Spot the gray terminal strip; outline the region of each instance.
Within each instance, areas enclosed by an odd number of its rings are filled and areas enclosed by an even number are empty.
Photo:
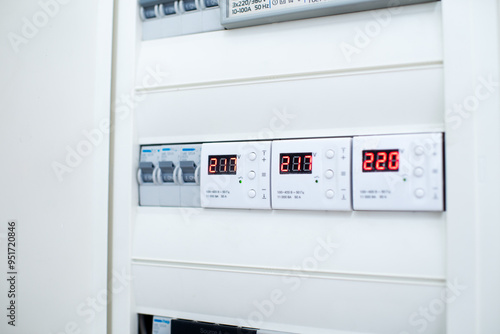
[[[197,166],[194,161],[180,161],[180,167],[182,171],[182,177],[184,182],[189,183],[195,183],[196,181],[195,177],[195,173]]]
[[[153,334],[198,334],[203,333],[212,334],[293,334],[283,332],[235,326],[204,322],[200,322],[191,320],[167,318],[167,317],[154,316],[152,326]]]
[[[153,174],[155,167],[153,163],[151,162],[140,162],[139,169],[140,167],[142,180],[145,183],[153,183]]]
[[[171,161],[160,161],[159,164],[159,168],[161,172],[161,178],[164,183],[174,183],[174,176],[175,164]]]
[[[221,12],[219,6],[219,0],[139,0],[139,12],[142,22],[142,39],[147,40],[212,31],[224,29],[221,24]]]

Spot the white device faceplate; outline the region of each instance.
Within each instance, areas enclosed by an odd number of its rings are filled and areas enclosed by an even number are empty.
[[[272,153],[272,209],[328,210],[335,210],[346,211],[351,210],[351,138],[328,138],[326,139],[309,139],[274,141]],[[286,153],[312,153],[312,174],[280,174],[280,155]]]
[[[271,141],[262,141],[260,142],[209,143],[202,145],[201,172],[201,195],[202,207],[227,208],[270,209],[271,205],[270,198],[270,175]],[[236,174],[209,174],[209,156],[216,156],[218,155],[236,155],[237,159],[236,170]]]
[[[443,185],[444,181],[443,174],[443,133],[429,133],[425,134],[391,135],[354,137],[353,142],[353,206],[355,210],[431,211],[442,211],[444,207]],[[399,150],[399,171],[363,172],[363,150]]]

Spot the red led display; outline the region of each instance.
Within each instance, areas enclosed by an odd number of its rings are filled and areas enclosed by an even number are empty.
[[[232,175],[236,174],[237,168],[237,159],[236,155],[210,155],[208,158],[209,167],[208,165],[208,173],[213,175],[218,174],[228,174]]]
[[[280,174],[312,174],[312,153],[281,153],[280,156]]]
[[[362,171],[365,172],[395,172],[399,171],[399,150],[395,149],[390,150],[366,150],[362,151],[362,162],[363,160]]]

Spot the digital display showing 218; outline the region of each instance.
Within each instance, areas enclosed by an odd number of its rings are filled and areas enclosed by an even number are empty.
[[[235,175],[237,170],[237,155],[209,155],[208,160],[208,174],[211,175],[225,174],[228,175]]]
[[[399,171],[399,150],[395,149],[390,150],[362,150],[362,172],[395,172]]]
[[[280,174],[312,174],[312,164],[313,160],[312,153],[311,152],[307,153],[280,153]]]

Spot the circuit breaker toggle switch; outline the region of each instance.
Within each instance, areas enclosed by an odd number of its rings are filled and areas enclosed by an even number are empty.
[[[174,176],[175,164],[171,161],[159,161],[160,178],[163,183],[174,183]]]
[[[182,178],[182,182],[189,183],[196,183],[195,173],[196,173],[197,166],[194,161],[181,161],[180,163],[180,167]]]
[[[193,11],[197,9],[196,3],[195,0],[183,0],[183,5],[184,9],[186,12],[191,11]]]
[[[163,4],[161,8],[162,8],[163,12],[163,13],[165,16],[172,15],[176,14],[176,4],[173,0],[172,2],[166,3]]]
[[[153,175],[155,168],[154,164],[151,162],[141,162],[139,167],[140,171],[140,180],[144,183],[154,183]]]
[[[151,6],[149,7],[144,7],[143,10],[143,15],[145,19],[151,19],[156,17],[156,15],[155,6]]]
[[[215,7],[219,5],[219,4],[218,0],[204,0],[205,7],[209,8],[211,7]]]

